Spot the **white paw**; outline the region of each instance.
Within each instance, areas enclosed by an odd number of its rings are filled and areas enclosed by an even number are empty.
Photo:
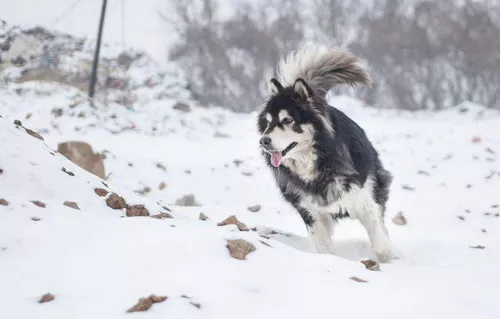
[[[374,253],[377,259],[380,263],[386,263],[390,262],[393,258],[393,256],[392,252],[390,248],[386,248],[384,249],[380,249],[374,250]]]

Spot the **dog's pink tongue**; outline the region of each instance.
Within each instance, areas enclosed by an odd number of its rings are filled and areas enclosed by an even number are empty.
[[[280,166],[282,160],[282,156],[283,157],[281,152],[271,152],[271,164],[276,168]]]

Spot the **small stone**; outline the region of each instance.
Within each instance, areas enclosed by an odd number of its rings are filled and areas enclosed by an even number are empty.
[[[164,212],[157,214],[149,216],[152,218],[159,219],[171,219],[173,218],[169,213]]]
[[[230,135],[229,135],[225,133],[219,132],[218,131],[214,133],[214,138],[230,138]]]
[[[394,224],[399,225],[406,225],[407,223],[407,221],[404,215],[403,216],[403,212],[399,211],[396,215],[392,220]]]
[[[106,203],[110,208],[115,209],[121,209],[126,208],[127,205],[125,201],[122,197],[115,193],[113,193],[106,199]]]
[[[197,309],[201,309],[201,304],[196,302],[191,301],[190,304],[197,308]]]
[[[463,221],[465,220],[465,217],[463,216],[459,216],[461,215],[457,216],[457,218]]]
[[[169,297],[163,296],[150,295],[149,297],[145,298],[140,298],[136,305],[126,311],[129,313],[142,311],[146,311],[149,310],[154,303],[160,303],[165,301]]]
[[[14,119],[14,125],[21,126],[22,126],[22,122],[21,121],[16,119],[15,121]]]
[[[415,190],[415,188],[411,186],[404,184],[406,185],[402,185],[402,187],[404,190],[413,191]]]
[[[380,264],[373,260],[363,260],[360,262],[364,264],[366,269],[373,271],[380,271]]]
[[[158,168],[164,171],[166,171],[166,167],[161,163],[157,163],[156,166]]]
[[[480,250],[485,249],[485,246],[481,245],[478,245],[474,246],[469,246],[469,248],[476,249],[482,249]]]
[[[262,206],[258,204],[256,205],[255,205],[247,207],[247,209],[251,212],[256,212],[260,211],[261,207]]]
[[[242,231],[249,231],[248,227],[243,223],[238,220],[235,215],[232,215],[217,224],[218,226],[235,225],[236,225],[239,230]]]
[[[62,171],[70,176],[75,176],[75,175],[74,173],[67,170],[66,168],[62,167]]]
[[[64,205],[71,208],[78,210],[80,210],[80,209],[77,203],[75,202],[70,201],[66,201],[62,204]]]
[[[262,240],[259,240],[260,243],[268,247],[272,248],[272,246],[266,242]]]
[[[246,176],[253,176],[253,172],[248,171],[244,171],[240,173],[243,175]]]
[[[490,206],[492,207],[490,208],[494,208],[492,209],[497,208],[500,206],[498,204],[494,204]],[[1,169],[0,172],[1,174]]]
[[[162,182],[160,183],[158,188],[160,189],[158,190],[162,190],[166,188],[166,183],[164,182]]]
[[[353,277],[348,278],[356,282],[362,283],[366,283],[369,282],[365,280],[355,276],[351,276]]]
[[[31,220],[37,222],[42,220],[40,219],[42,218],[38,217],[34,216],[36,217],[32,217]]]
[[[226,247],[229,251],[231,257],[240,260],[245,260],[247,255],[252,252],[256,250],[255,246],[251,243],[245,240],[241,239],[236,239],[234,240],[227,240],[227,244]]]
[[[145,206],[143,205],[131,205],[133,206],[128,206],[126,210],[126,216],[130,217],[141,216],[149,216],[149,212]]]
[[[186,174],[191,174],[192,173],[191,170],[187,169],[184,171]]]
[[[199,216],[199,220],[204,221],[208,220],[209,218],[208,216],[201,212]]]
[[[236,159],[234,160],[233,161],[234,165],[237,167],[238,167],[245,161],[237,159]]]
[[[95,188],[94,190],[97,195],[101,197],[103,197],[107,195],[108,193],[108,191],[102,188]]]
[[[40,201],[36,200],[37,201],[31,201],[33,204],[41,208],[45,208],[46,206],[46,204]]]
[[[487,233],[487,230],[485,229],[481,229],[482,233]]]
[[[9,204],[10,203],[6,200],[2,198],[0,198],[0,205],[3,206],[8,206]]]
[[[3,174],[4,170],[2,169],[0,169],[0,174]]]
[[[44,303],[52,301],[55,299],[55,296],[50,293],[47,293],[42,296],[41,297],[38,302],[39,303]]]
[[[25,127],[25,131],[30,135],[34,137],[43,141],[44,140],[42,136],[38,133],[30,129],[26,128]]]
[[[191,107],[186,103],[182,102],[177,102],[171,107],[174,109],[184,113],[187,113],[191,111]]]

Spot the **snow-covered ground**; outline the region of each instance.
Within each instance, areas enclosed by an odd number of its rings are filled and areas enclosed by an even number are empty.
[[[318,315],[343,318],[499,318],[500,269],[500,160],[499,114],[475,105],[464,105],[470,111],[463,113],[455,109],[433,114],[374,110],[346,97],[331,98],[331,102],[351,116],[363,126],[379,150],[385,164],[395,177],[387,214],[387,223],[398,258],[378,271],[368,271],[360,261],[372,258],[366,234],[359,224],[343,220],[335,236],[336,256],[312,254],[308,249],[305,229],[300,218],[280,197],[258,151],[255,114],[235,114],[219,109],[202,109],[195,106],[187,113],[172,109],[173,101],[152,102],[134,110],[115,105],[93,109],[84,103],[74,103],[75,92],[53,86],[25,83],[23,95],[14,94],[16,86],[3,93],[0,108],[0,198],[9,202],[7,206],[0,205],[0,318],[124,318],[128,316],[192,318],[307,318]],[[54,151],[58,143],[74,139],[89,142],[96,151],[105,151],[106,183],[76,166]],[[151,215],[170,211],[173,218],[125,217],[125,209],[115,211],[106,205],[106,198],[95,195],[94,188],[103,188],[123,196],[129,205],[144,204]],[[257,248],[243,260],[232,259],[225,245],[228,239],[246,239]],[[135,315],[125,312],[141,298],[151,294],[169,297],[166,301],[153,305],[149,311]],[[240,232],[236,226],[216,226],[231,214],[254,230]],[[193,194],[201,206],[184,207],[174,204],[184,194]],[[17,119],[26,127],[42,133],[45,141],[34,138],[12,123]],[[400,210],[407,218],[407,225],[396,225],[391,220]],[[54,301],[41,304],[37,301],[45,292],[55,295]],[[66,201],[77,202],[79,211],[62,204]],[[247,210],[252,205],[262,205],[257,213]],[[152,190],[143,196],[136,193],[146,187]],[[37,200],[46,204],[45,209],[32,204]],[[201,212],[210,218],[206,221],[198,220]],[[358,277],[368,282],[355,282],[351,277]]]

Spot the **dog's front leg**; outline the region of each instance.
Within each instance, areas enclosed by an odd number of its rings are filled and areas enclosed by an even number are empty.
[[[333,254],[333,243],[331,237],[333,228],[333,224],[330,216],[323,216],[319,214],[315,214],[299,206],[297,209],[304,222],[306,225],[308,232],[308,236],[309,242],[314,251],[318,253],[322,253]]]

